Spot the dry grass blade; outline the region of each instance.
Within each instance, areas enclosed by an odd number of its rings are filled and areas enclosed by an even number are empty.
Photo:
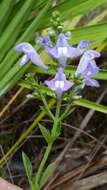
[[[71,186],[65,189],[68,190],[89,190],[102,185],[106,183],[107,183],[107,172],[102,172],[102,173],[88,177],[84,179],[77,181],[71,188]]]
[[[67,173],[66,174],[55,181],[54,184],[52,184],[49,188],[49,190],[54,189],[57,187],[58,187],[62,184],[67,183],[69,181],[70,181],[70,185],[75,179],[75,178],[79,178],[78,177],[81,173],[81,172],[85,170],[86,166],[86,164],[85,164],[81,166],[77,168],[76,168],[71,171]],[[87,171],[85,171],[84,176],[85,177],[86,175],[90,175],[95,172],[105,167],[106,165],[107,167],[107,156],[102,157],[100,160],[97,160],[91,163],[91,164],[87,169]]]
[[[19,89],[12,97],[9,101],[3,108],[0,112],[0,119],[8,109],[13,103],[22,91],[23,89],[23,87],[19,88]]]

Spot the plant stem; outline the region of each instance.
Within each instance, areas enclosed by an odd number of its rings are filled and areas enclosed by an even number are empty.
[[[48,145],[46,149],[45,153],[41,162],[36,176],[36,181],[38,184],[41,174],[41,173],[46,162],[50,153],[52,146],[53,143],[52,143],[48,144]]]
[[[51,111],[45,98],[39,89],[38,90],[38,91],[40,95],[46,110],[48,114],[52,119],[53,120],[54,120],[54,116]]]
[[[61,100],[57,100],[56,112],[54,120],[54,122],[51,134],[52,134],[53,139],[56,138],[57,134],[57,131],[59,122],[60,112],[61,104]]]
[[[73,104],[72,102],[70,105],[69,103],[60,117],[59,120],[61,121],[67,116],[74,111],[75,108],[72,108]],[[70,112],[70,113],[69,114],[69,112]]]
[[[49,143],[46,149],[45,153],[38,169],[38,171],[36,177],[36,183],[40,183],[39,182],[41,176],[41,173],[47,160],[52,148],[53,142],[53,140],[54,142],[56,138],[52,138],[52,142]],[[56,137],[57,133],[57,129],[59,121],[60,110],[61,106],[61,100],[58,100],[57,103],[55,116],[52,130],[52,137]]]

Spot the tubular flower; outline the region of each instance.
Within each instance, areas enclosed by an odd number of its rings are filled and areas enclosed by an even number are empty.
[[[79,56],[83,54],[86,49],[89,45],[89,41],[83,40],[84,41],[80,41],[79,45],[76,48],[71,46],[69,43],[69,38],[66,34],[62,33],[60,33],[56,44],[56,47],[53,47],[52,43],[49,37],[50,36],[40,37],[38,38],[38,42],[41,46],[45,48],[46,52],[52,57],[55,59],[58,59],[62,67],[65,67],[67,60],[67,58],[72,58],[72,59]]]
[[[48,69],[49,68],[45,65],[43,63],[39,55],[34,48],[33,48],[31,44],[26,42],[22,42],[24,43],[21,43],[15,46],[17,47],[13,48],[16,49],[14,50],[18,52],[22,52],[26,55],[23,55],[22,60],[21,58],[20,66],[22,66],[26,64],[27,62],[31,60],[32,62],[33,63],[38,66],[44,69]]]
[[[83,77],[84,81],[84,84],[88,86],[92,86],[99,87],[99,85],[98,81],[95,80],[91,78],[93,74],[95,74],[99,72],[99,68],[96,64],[95,60],[93,59],[100,57],[100,53],[94,50],[89,50],[84,53],[84,54],[81,58],[75,74],[77,75],[81,75],[79,76]]]
[[[59,68],[55,76],[52,80],[46,80],[45,83],[51,90],[55,91],[58,99],[61,99],[62,93],[68,90],[72,87],[74,83],[67,80],[65,75],[63,71],[63,68]]]

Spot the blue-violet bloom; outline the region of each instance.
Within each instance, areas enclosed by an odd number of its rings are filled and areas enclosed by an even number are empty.
[[[52,43],[49,36],[41,37],[37,38],[39,39],[37,40],[40,45],[45,48],[46,52],[53,58],[56,59],[58,59],[62,67],[65,67],[67,60],[67,58],[72,58],[72,59],[77,57],[83,54],[86,49],[89,45],[89,41],[85,40],[80,41],[79,45],[76,47],[72,47],[69,43],[69,38],[66,34],[62,33],[60,33],[56,44],[56,47],[53,47]]]
[[[65,75],[63,71],[63,68],[60,67],[57,72],[55,76],[52,80],[46,80],[45,83],[51,90],[55,91],[58,99],[61,99],[62,93],[70,89],[74,84],[74,83],[67,80]]]
[[[100,53],[94,50],[89,50],[84,53],[84,54],[81,58],[75,74],[77,75],[81,75],[79,76],[83,77],[84,81],[84,84],[88,86],[92,86],[99,87],[99,85],[98,81],[95,80],[91,78],[93,74],[95,74],[99,72],[99,68],[96,64],[95,60],[93,59],[100,57]]]
[[[15,49],[15,51],[19,52],[23,52],[25,54],[22,58],[20,64],[20,66],[22,66],[26,64],[27,62],[31,60],[32,62],[33,63],[38,66],[44,69],[48,69],[49,68],[45,65],[43,63],[39,55],[30,43],[24,42],[22,43],[21,43],[17,45],[16,45],[14,49]]]

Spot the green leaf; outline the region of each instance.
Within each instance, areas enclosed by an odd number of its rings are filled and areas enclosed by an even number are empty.
[[[29,184],[32,185],[32,165],[30,160],[27,155],[23,152],[22,153],[22,157],[25,169],[27,177],[28,177]]]
[[[53,120],[54,118],[53,114],[52,113],[52,118],[51,115],[47,110],[45,106],[40,106],[42,112],[43,111],[46,115],[50,116]],[[40,97],[36,96],[37,100],[39,98],[40,101]]]
[[[38,87],[39,94],[43,102],[44,106],[43,105],[42,109],[46,114],[47,112],[47,116],[48,114],[52,119],[53,120],[54,120],[54,116],[51,111],[46,100],[44,94],[43,96],[42,90],[40,90],[42,85],[41,84],[40,89]]]
[[[61,120],[59,121],[62,121],[70,115],[75,109],[76,108],[72,108],[72,104],[71,106],[70,101],[62,114],[59,119]]]
[[[40,184],[40,188],[42,188],[48,180],[50,176],[51,176],[55,169],[55,165],[56,167],[55,163],[53,163],[49,165],[48,166],[43,174],[42,178],[41,176]]]
[[[40,188],[39,184],[35,182],[34,185],[34,190],[40,190]]]
[[[107,114],[107,106],[102,105],[88,100],[84,99],[80,99],[73,101],[74,104],[84,107],[90,109],[101,112]]]
[[[36,172],[32,178],[33,187],[32,190],[40,190],[40,185],[37,183],[36,178]]]
[[[43,125],[39,124],[38,124],[41,132],[47,143],[50,143],[51,141],[51,136],[49,130],[44,127]]]

